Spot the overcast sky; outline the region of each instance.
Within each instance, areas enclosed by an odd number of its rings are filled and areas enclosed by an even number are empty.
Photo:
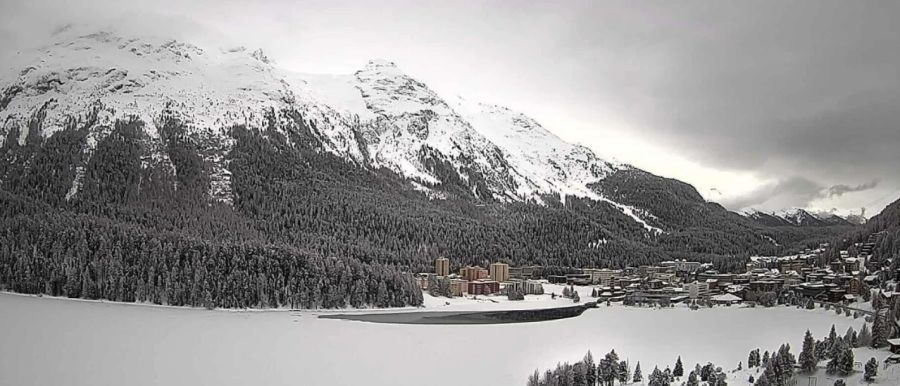
[[[54,28],[68,22],[129,29],[206,44],[260,47],[282,67],[308,73],[352,73],[371,58],[386,58],[445,96],[461,95],[470,99],[509,106],[534,117],[559,136],[658,174],[692,182],[704,196],[735,210],[751,206],[767,211],[790,207],[859,212],[865,206],[870,216],[900,196],[900,1],[655,2],[393,1],[197,1],[99,1],[85,2],[1,0],[0,5],[0,46],[7,54],[39,43]]]

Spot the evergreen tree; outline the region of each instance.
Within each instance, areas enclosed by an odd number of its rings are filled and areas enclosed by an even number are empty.
[[[834,386],[846,386],[846,384],[844,380],[842,379],[838,379],[834,381]]]
[[[806,373],[811,373],[815,371],[818,361],[815,350],[815,342],[810,331],[808,329],[805,335],[801,352],[798,359],[801,370]]]
[[[872,343],[872,336],[867,323],[864,323],[859,332],[857,336],[857,347],[869,347]]]
[[[840,355],[839,360],[838,373],[844,376],[851,374],[853,371],[854,359],[854,355],[851,347],[845,344],[844,349]]]
[[[650,375],[649,378],[648,386],[669,386],[670,384],[667,378],[663,373],[656,366]]]
[[[761,365],[761,361],[759,349],[758,348],[751,351],[748,360],[748,366],[749,368],[758,367]]]
[[[853,338],[856,333],[852,326],[849,326],[843,337],[844,342],[848,344],[852,347]]]
[[[637,362],[636,367],[635,365],[634,373],[632,379],[633,382],[637,383],[643,381],[641,369],[640,362]]]
[[[697,375],[695,371],[691,371],[688,376],[688,380],[687,381],[686,386],[699,386],[699,381]]]
[[[865,367],[864,380],[867,382],[873,382],[876,376],[877,376],[878,364],[877,360],[873,357],[868,361],[866,362]]]
[[[878,348],[887,344],[888,334],[887,330],[889,327],[887,326],[885,310],[876,310],[873,321],[872,328],[872,339],[871,346],[874,348]]]
[[[711,380],[711,376],[714,372],[714,367],[712,363],[708,363],[701,368],[700,377],[701,381],[702,381],[706,382]]]
[[[588,351],[582,361],[585,365],[586,371],[587,369],[586,381],[588,385],[595,385],[597,382],[597,378],[596,371],[597,371],[591,351]]]
[[[715,381],[714,386],[727,386],[727,376],[725,373],[721,372],[715,372],[714,377]]]
[[[623,384],[627,383],[630,377],[630,370],[627,361],[622,361],[620,362],[619,371],[619,377],[618,379],[621,384]]]
[[[829,334],[827,338],[826,343],[829,348],[833,345],[837,338],[837,335],[835,326],[834,323],[831,327]]]
[[[768,364],[770,359],[770,355],[768,351],[765,351],[763,356],[762,359],[762,365],[766,365]]]
[[[854,358],[852,349],[841,340],[835,343],[837,353],[829,360],[826,370],[828,374],[836,374],[841,376],[845,376],[849,374],[853,371],[853,366]]]
[[[529,386],[541,386],[540,377],[540,375],[537,369],[536,369],[534,373],[530,375],[529,376],[526,385]]]
[[[601,366],[603,369],[603,373],[604,375],[602,380],[608,385],[613,385],[620,377],[620,363],[619,358],[615,350],[611,350],[601,361]]]
[[[676,361],[672,374],[674,377],[679,377],[683,376],[684,373],[682,361],[680,356],[679,355]]]

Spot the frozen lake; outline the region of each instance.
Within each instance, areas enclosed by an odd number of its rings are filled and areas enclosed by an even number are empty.
[[[662,368],[673,365],[676,357],[681,355],[687,369],[710,360],[728,370],[743,362],[752,348],[774,349],[789,341],[795,353],[799,351],[804,331],[809,327],[816,336],[824,336],[833,323],[841,334],[852,324],[857,329],[864,322],[819,309],[722,307],[692,311],[685,308],[657,309],[601,306],[574,318],[535,323],[488,325],[400,325],[321,319],[313,312],[232,312],[105,303],[24,296],[0,293],[0,385],[213,385],[460,385],[477,379],[477,384],[522,385],[535,367],[543,370],[562,360],[576,361],[590,348],[598,357],[614,347],[622,359],[640,360],[645,375],[657,364]]]

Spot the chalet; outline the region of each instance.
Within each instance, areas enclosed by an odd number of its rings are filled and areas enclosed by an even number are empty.
[[[740,303],[742,300],[741,298],[735,295],[726,293],[727,294],[715,295],[710,298],[711,302],[715,304],[723,304],[727,305]]]
[[[894,339],[890,339],[887,341],[889,346],[889,350],[894,354],[900,354],[900,338],[896,338]]]

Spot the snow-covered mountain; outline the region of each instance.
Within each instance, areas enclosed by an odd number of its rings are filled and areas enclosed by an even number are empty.
[[[797,208],[789,209],[768,213],[750,208],[739,213],[759,224],[769,226],[797,226],[802,227],[819,226],[842,225],[853,225],[853,223],[846,219],[835,214],[826,212],[811,212],[804,209]]]
[[[23,147],[30,138],[48,138],[67,127],[70,118],[95,119],[83,152],[88,160],[97,143],[110,133],[114,121],[131,117],[139,118],[150,141],[159,141],[163,117],[176,118],[214,147],[203,156],[212,166],[211,194],[222,201],[230,201],[230,171],[225,155],[232,145],[227,129],[235,124],[259,127],[273,126],[287,133],[293,129],[292,119],[298,116],[315,128],[313,134],[323,149],[361,167],[390,169],[408,180],[418,189],[433,193],[431,197],[442,197],[441,186],[448,183],[448,167],[476,198],[507,202],[522,201],[542,202],[542,197],[571,195],[607,201],[651,230],[631,207],[610,201],[589,186],[622,169],[630,168],[581,146],[567,143],[527,116],[503,107],[478,103],[459,98],[446,99],[386,60],[371,60],[355,73],[342,75],[301,74],[279,68],[263,53],[242,48],[211,49],[169,39],[130,36],[108,31],[86,33],[69,28],[54,35],[50,44],[33,51],[19,53],[12,63],[25,63],[5,69],[0,80],[0,147],[10,140]],[[69,197],[77,196],[80,176],[75,176]],[[170,163],[161,151],[156,162]]]

